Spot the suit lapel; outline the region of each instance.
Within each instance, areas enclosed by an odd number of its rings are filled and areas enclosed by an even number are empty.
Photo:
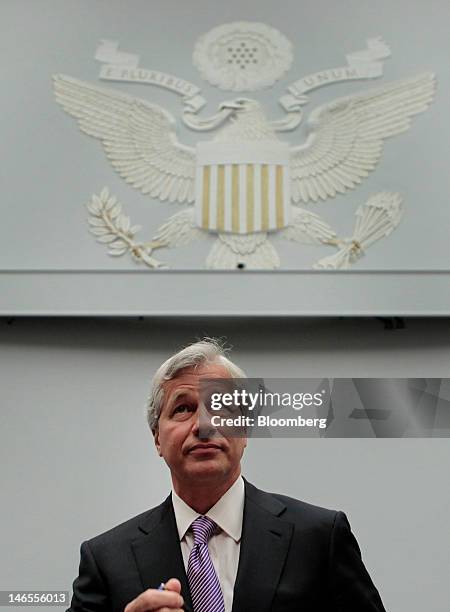
[[[258,612],[265,612],[270,610],[272,602],[290,544],[293,528],[292,524],[278,519],[285,509],[285,505],[272,496],[257,489],[245,480],[245,500],[240,555],[237,575],[234,590],[232,612],[240,612],[244,610],[258,610]]]
[[[144,590],[148,588],[157,588],[161,582],[165,582],[170,578],[174,577],[179,579],[181,583],[181,593],[185,602],[185,610],[192,612],[192,604],[180,546],[174,512],[170,495],[161,505],[153,510],[149,516],[144,519],[138,528],[145,534],[134,540],[131,544]]]

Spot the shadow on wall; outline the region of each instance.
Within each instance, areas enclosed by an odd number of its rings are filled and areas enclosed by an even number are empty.
[[[445,318],[421,319],[406,319],[404,329],[386,329],[383,321],[371,318],[319,318],[209,317],[182,317],[94,318],[52,318],[42,317],[10,318],[2,317],[0,321],[0,344],[4,346],[50,346],[81,348],[144,351],[152,350],[173,351],[197,339],[208,336],[225,338],[228,344],[246,352],[270,351],[274,353],[300,349],[311,352],[359,351],[422,350],[450,346],[450,329],[449,320]]]

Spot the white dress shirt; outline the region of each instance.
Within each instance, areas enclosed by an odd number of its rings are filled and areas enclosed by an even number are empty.
[[[245,490],[243,479],[240,475],[230,488],[205,515],[212,520],[221,528],[220,532],[210,538],[208,545],[209,554],[218,577],[224,598],[225,612],[231,612],[233,599],[233,591],[238,567],[243,517]],[[184,564],[187,573],[189,555],[194,544],[194,537],[192,532],[189,528],[193,521],[200,515],[183,501],[176,493],[172,490],[172,500]]]

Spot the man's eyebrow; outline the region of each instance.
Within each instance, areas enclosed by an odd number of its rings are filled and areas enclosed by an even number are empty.
[[[190,398],[192,397],[192,393],[188,391],[177,391],[169,397],[169,404],[172,405],[177,401],[180,399]]]

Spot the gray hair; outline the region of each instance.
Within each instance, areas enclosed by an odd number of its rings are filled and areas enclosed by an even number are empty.
[[[204,339],[189,345],[173,355],[162,364],[154,375],[146,410],[148,423],[152,433],[156,432],[164,400],[164,390],[163,386],[165,382],[174,378],[187,368],[197,367],[204,364],[214,363],[223,365],[229,373],[231,378],[246,378],[245,372],[225,356],[226,350],[220,340],[213,338],[204,338]]]

